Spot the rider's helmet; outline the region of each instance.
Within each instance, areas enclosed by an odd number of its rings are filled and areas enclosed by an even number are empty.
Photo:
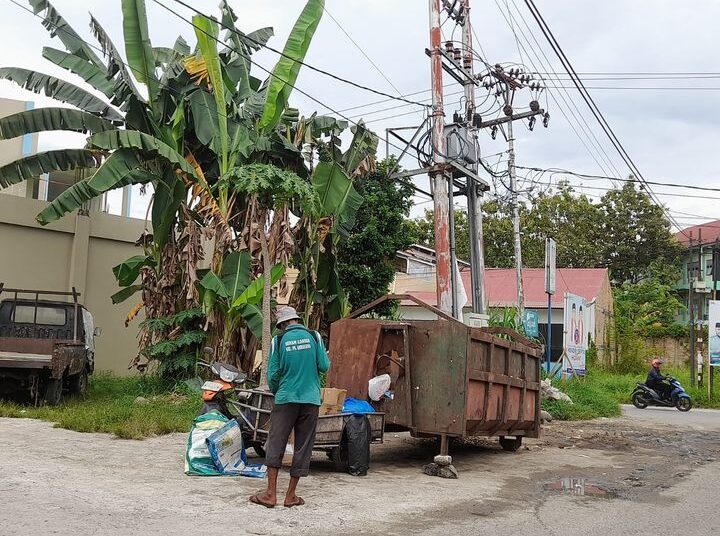
[[[651,363],[652,367],[657,368],[661,367],[660,366],[663,362],[659,359],[655,358],[657,359],[653,359]]]

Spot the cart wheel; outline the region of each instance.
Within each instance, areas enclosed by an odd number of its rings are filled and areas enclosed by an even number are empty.
[[[344,436],[340,446],[334,448],[328,452],[328,457],[334,462],[334,466],[337,471],[342,472],[347,472],[349,463],[348,453],[347,442]]]
[[[256,442],[255,442],[251,444],[251,446],[254,450],[258,456],[263,458],[266,456],[266,452],[262,443]]]
[[[501,436],[499,439],[500,444],[503,450],[508,451],[514,452],[518,450],[522,443],[522,436],[517,436],[513,438],[505,436]]]
[[[62,397],[62,380],[56,379],[49,379],[47,382],[45,387],[44,398],[45,403],[50,406],[56,406],[61,403]]]

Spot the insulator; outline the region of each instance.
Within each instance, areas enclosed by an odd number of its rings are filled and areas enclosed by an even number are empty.
[[[446,51],[448,52],[452,52],[454,48],[454,45],[452,41],[447,41],[445,44]]]
[[[534,128],[536,120],[535,116],[533,116],[529,118],[528,128],[531,132]]]
[[[547,128],[549,123],[550,115],[548,112],[546,112],[543,117],[543,125],[546,129]]]

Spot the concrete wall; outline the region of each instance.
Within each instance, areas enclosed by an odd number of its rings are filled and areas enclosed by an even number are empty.
[[[17,159],[37,152],[38,138],[38,134],[37,133],[0,141],[0,167]],[[0,117],[4,117],[25,111],[33,109],[33,103],[28,101],[22,101],[0,98]],[[29,190],[32,194],[32,184],[25,181],[14,185],[3,190],[3,194],[25,197]]]
[[[102,336],[96,340],[96,367],[100,370],[109,370],[121,374],[128,374],[127,365],[137,352],[137,321],[125,328],[124,319],[128,311],[136,302],[131,300],[116,306],[111,303],[110,296],[119,289],[110,268],[141,251],[134,244],[144,229],[144,221],[94,212],[90,216],[71,214],[44,228],[35,222],[35,216],[47,205],[43,201],[0,194],[0,279],[7,287],[52,290],[69,290],[74,286],[82,294],[81,300],[93,314],[96,325],[103,329]]]

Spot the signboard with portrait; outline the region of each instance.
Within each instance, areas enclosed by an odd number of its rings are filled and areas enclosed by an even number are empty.
[[[587,328],[587,307],[583,297],[568,293],[565,295],[564,306],[564,339],[563,372],[568,375],[573,375],[584,376],[586,372]]]
[[[709,331],[708,341],[709,361],[710,365],[715,366],[720,366],[720,300],[710,300],[709,305],[708,325]]]

